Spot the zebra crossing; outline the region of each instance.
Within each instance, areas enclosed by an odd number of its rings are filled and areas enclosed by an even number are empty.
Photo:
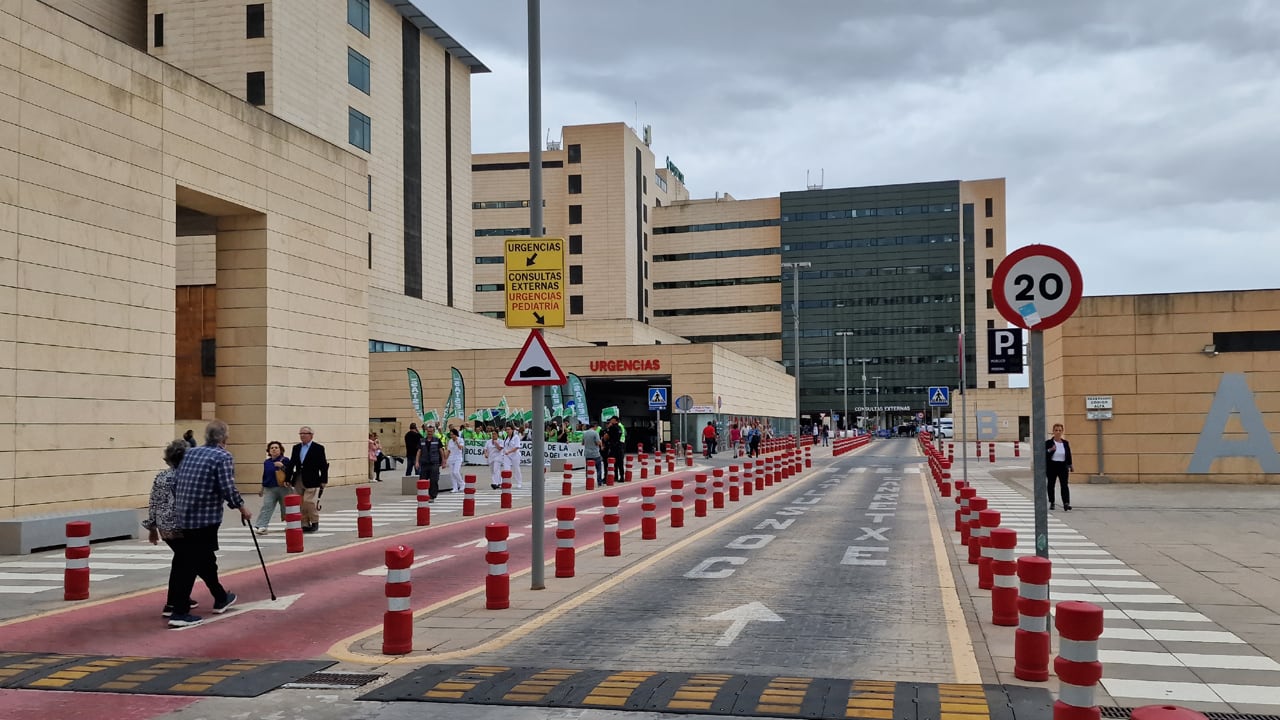
[[[170,566],[172,552],[164,542],[154,546],[143,539],[105,542],[92,545],[90,560],[90,583],[110,581],[132,575],[141,576],[149,574],[148,581],[161,583]],[[33,595],[58,592],[63,589],[64,550],[58,549],[0,560],[0,595]],[[256,560],[254,538],[238,526],[224,525],[219,535],[219,559],[230,569]],[[417,503],[415,496],[374,504],[372,515],[374,528],[397,526],[406,527],[416,525]],[[321,529],[306,536],[308,541],[357,533],[358,510],[350,508],[322,512]],[[267,560],[285,556],[284,526],[277,515],[272,521],[269,534],[255,538]],[[430,506],[433,520],[441,516],[462,515],[463,493],[442,492]],[[497,509],[501,502],[500,493],[484,489],[475,494],[477,514],[484,514],[484,508]],[[511,490],[516,503],[530,495],[530,486]],[[243,552],[253,554],[242,563],[235,561]]]
[[[1118,706],[1134,706],[1160,702],[1180,702],[1280,706],[1280,662],[1262,653],[1138,572],[1065,523],[1064,514],[1054,513],[1049,517],[1050,558],[1053,562],[1051,586],[1052,601],[1076,600],[1091,602],[1104,610],[1104,630],[1099,642],[1099,659],[1105,668],[1101,686]],[[1001,511],[1001,526],[1018,532],[1017,555],[1034,555],[1034,502],[1000,481],[971,474],[971,482],[993,510]],[[1230,672],[1232,682],[1217,682]]]

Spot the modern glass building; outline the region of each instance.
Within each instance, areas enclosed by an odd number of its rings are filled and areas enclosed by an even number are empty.
[[[988,300],[991,274],[1004,253],[1003,180],[973,182],[950,181],[789,192],[781,193],[782,299],[782,363],[794,373],[799,342],[800,414],[810,419],[826,413],[843,418],[846,408],[854,423],[893,427],[926,410],[926,387],[960,385],[959,334],[966,335],[965,387],[1006,387],[999,376],[989,376],[974,362],[985,345],[985,327],[994,327],[996,315]],[[796,296],[799,300],[799,338],[796,334]],[[981,346],[975,341],[979,327],[983,334]]]

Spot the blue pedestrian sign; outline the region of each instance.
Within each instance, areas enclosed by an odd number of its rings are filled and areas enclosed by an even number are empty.
[[[668,387],[648,387],[649,410],[653,411],[666,410],[668,405]]]
[[[928,406],[933,407],[946,407],[950,405],[949,394],[949,387],[943,386],[935,386],[933,387],[928,387]]]

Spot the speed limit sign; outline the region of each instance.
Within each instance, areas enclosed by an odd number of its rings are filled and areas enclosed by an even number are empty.
[[[1029,330],[1045,330],[1059,325],[1071,316],[1078,306],[1082,296],[1083,284],[1078,265],[1064,252],[1048,245],[1030,245],[1018,249],[1008,255],[995,270],[992,282],[993,301],[998,311],[1010,323]]]

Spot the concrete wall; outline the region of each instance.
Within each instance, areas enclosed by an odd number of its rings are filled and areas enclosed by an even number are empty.
[[[176,207],[181,205],[219,216],[215,275],[219,290],[217,413],[232,425],[232,445],[246,490],[259,482],[258,463],[267,436],[291,438],[298,424],[310,423],[330,449],[336,483],[364,477],[368,363],[364,244],[365,212],[359,201],[366,171],[364,161],[34,0],[7,0],[0,7],[0,186],[0,516],[85,506],[128,507],[144,506],[163,446],[174,434]]]
[[[1124,482],[1179,482],[1280,483],[1280,471],[1253,457],[1224,457],[1210,462],[1206,473],[1192,472],[1192,460],[1202,436],[1214,445],[1247,440],[1249,430],[1258,431],[1257,439],[1274,454],[1276,432],[1280,430],[1280,368],[1276,363],[1276,351],[1205,353],[1205,346],[1214,344],[1214,333],[1280,330],[1280,289],[1151,295],[1087,297],[1067,323],[1045,332],[1047,417],[1052,421],[1061,419],[1072,442],[1075,471],[1082,476],[1098,473],[1095,423],[1102,422],[1104,439],[1103,471],[1112,480]],[[1230,401],[1233,378],[1243,378],[1242,411],[1224,413],[1225,424],[1209,421],[1216,395]],[[1114,419],[1099,422],[1086,419],[1085,396],[1112,396]],[[1249,422],[1256,407],[1258,424]]]

